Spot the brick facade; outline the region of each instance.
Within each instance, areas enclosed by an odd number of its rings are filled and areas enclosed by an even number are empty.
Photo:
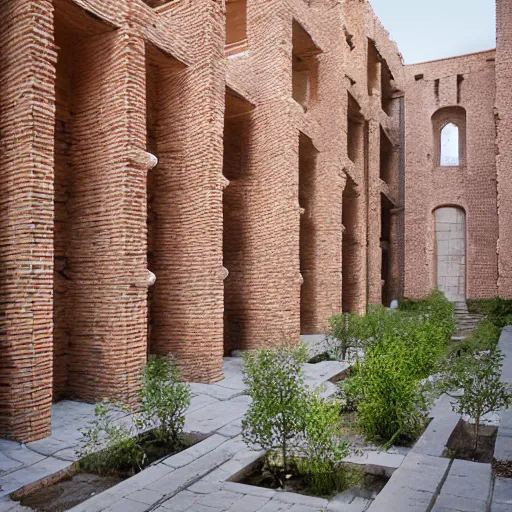
[[[506,220],[500,234],[500,281],[496,251],[498,236],[497,200],[504,213],[508,207],[506,178],[496,186],[496,173],[507,174],[506,147],[495,164],[494,90],[500,114],[498,140],[508,141],[507,107],[508,59],[512,45],[503,6],[495,66],[495,51],[418,66],[404,66],[399,52],[365,0],[0,0],[0,426],[0,436],[26,441],[48,435],[52,402],[64,398],[94,401],[107,397],[136,400],[139,373],[148,353],[176,355],[187,381],[214,382],[222,379],[222,358],[226,353],[297,341],[300,334],[324,333],[329,316],[344,311],[364,311],[368,303],[386,304],[402,295],[423,296],[435,285],[433,255],[433,212],[437,206],[458,205],[466,211],[468,226],[468,297],[507,295]],[[442,107],[464,108],[466,147],[463,167],[443,174],[433,165],[432,115]]]
[[[437,284],[436,265],[435,209],[446,206],[464,209],[466,220],[466,298],[481,298],[497,296],[497,265],[498,215],[497,208],[495,127],[494,118],[495,90],[495,50],[456,58],[407,66],[406,107],[406,169],[405,228],[406,251],[405,295],[416,298],[424,296]],[[440,153],[440,129],[449,122],[456,123],[459,128],[460,166],[441,166]]]

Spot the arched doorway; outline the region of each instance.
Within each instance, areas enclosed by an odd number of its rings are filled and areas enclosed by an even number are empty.
[[[437,285],[440,290],[444,292],[448,299],[452,301],[466,301],[466,218],[464,210],[457,207],[442,207],[435,210],[436,238],[436,249]]]

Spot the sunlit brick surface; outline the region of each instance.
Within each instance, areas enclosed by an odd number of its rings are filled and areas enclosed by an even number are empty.
[[[0,436],[26,441],[49,435],[51,402],[65,398],[94,402],[107,396],[136,401],[140,372],[148,353],[175,355],[187,381],[216,382],[223,378],[222,357],[237,351],[297,342],[300,334],[325,333],[329,317],[342,311],[364,311],[368,303],[386,304],[402,295],[422,296],[436,286],[434,209],[442,205],[463,207],[467,220],[467,296],[511,295],[508,204],[510,55],[512,46],[505,2],[499,6],[499,50],[415,66],[404,66],[399,52],[365,0],[232,0],[119,0],[0,0],[0,417]],[[461,168],[438,168],[434,133],[453,117],[464,120],[464,151]],[[495,82],[499,149],[497,173],[495,159]],[[498,280],[498,194],[501,222]]]

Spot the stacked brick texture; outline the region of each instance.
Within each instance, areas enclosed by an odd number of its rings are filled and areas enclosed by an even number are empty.
[[[494,118],[495,90],[495,50],[471,55],[416,65],[407,66],[406,107],[406,184],[405,217],[406,257],[405,294],[410,297],[418,298],[427,294],[436,284],[435,210],[440,207],[458,207],[466,213],[466,261],[467,269],[466,296],[470,298],[493,297],[497,295],[498,272],[497,259],[498,223],[496,173],[496,134]],[[459,126],[460,166],[440,166],[440,128],[450,121]]]
[[[499,265],[498,292],[500,296],[512,298],[512,154],[512,90],[510,86],[512,78],[512,10],[509,2],[505,0],[497,0],[497,36],[496,59],[496,105],[495,116],[497,131],[497,155],[496,159],[497,169],[498,194],[499,232],[498,255]]]
[[[365,0],[0,0],[0,396],[0,436],[28,442],[50,434],[52,402],[66,397],[93,402],[107,397],[136,401],[140,372],[148,353],[175,355],[187,380],[213,383],[222,379],[223,354],[298,341],[299,335],[325,332],[329,316],[343,311],[364,311],[367,305],[400,297],[405,272],[405,292],[413,297],[426,294],[433,286],[432,210],[438,205],[457,204],[467,210],[469,231],[469,295],[495,296],[499,282],[496,249],[498,230],[493,102],[494,52],[406,68],[397,49]],[[443,176],[432,165],[432,114],[441,107],[456,105],[466,109],[467,155],[465,168]],[[498,67],[500,54],[506,62],[512,47],[504,6],[496,72],[506,89],[508,67]],[[501,90],[500,137],[510,141],[507,126],[510,102]],[[506,269],[506,242],[500,237],[500,268]],[[508,173],[507,153],[502,151],[497,172]],[[430,85],[440,79],[437,98]],[[508,188],[503,180],[500,193],[505,199]],[[504,271],[502,290],[506,295],[507,277]]]

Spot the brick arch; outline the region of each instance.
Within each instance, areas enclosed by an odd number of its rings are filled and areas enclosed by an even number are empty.
[[[447,125],[452,124],[456,126],[459,130],[459,165],[456,167],[462,167],[466,165],[466,111],[463,107],[457,106],[444,107],[436,111],[432,116],[432,127],[434,154],[434,167],[441,167],[441,132]]]

